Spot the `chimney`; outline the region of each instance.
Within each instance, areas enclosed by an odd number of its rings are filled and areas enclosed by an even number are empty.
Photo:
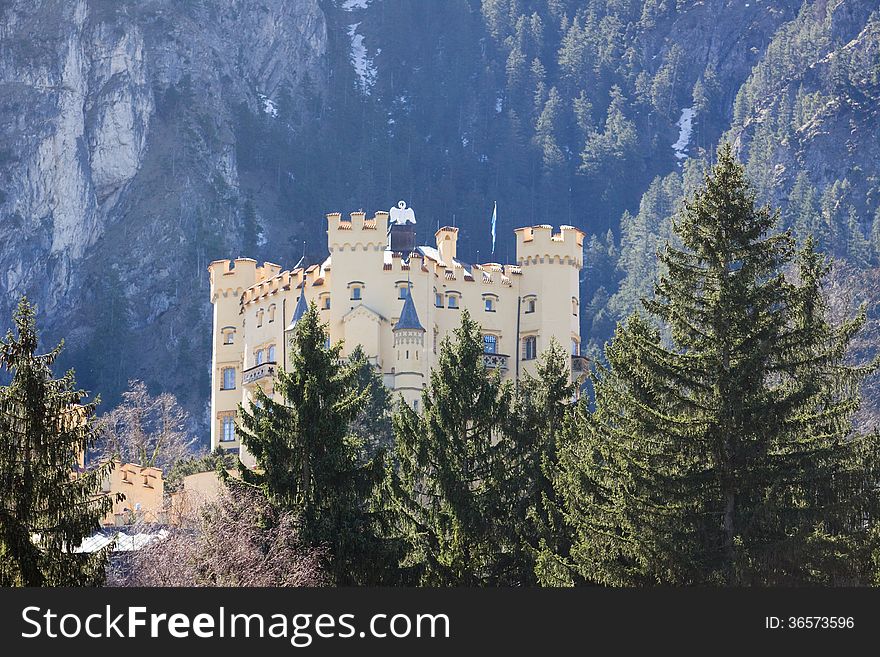
[[[457,253],[457,237],[458,229],[454,227],[444,226],[435,233],[436,245],[441,259],[448,267],[452,267]]]

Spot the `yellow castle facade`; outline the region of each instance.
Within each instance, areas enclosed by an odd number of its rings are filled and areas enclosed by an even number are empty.
[[[286,363],[286,336],[309,303],[314,303],[328,328],[331,342],[343,341],[344,357],[360,345],[384,379],[385,384],[418,411],[421,393],[438,358],[441,341],[457,327],[464,308],[483,327],[484,363],[509,380],[534,372],[538,356],[554,339],[571,353],[572,376],[578,377],[586,368],[580,355],[579,284],[584,234],[575,227],[540,225],[516,229],[516,264],[466,264],[457,258],[458,229],[446,226],[436,231],[434,246],[416,245],[414,213],[401,202],[389,212],[377,212],[370,218],[363,212],[326,214],[329,256],[322,264],[288,270],[269,262],[259,265],[254,259],[216,260],[209,265],[213,328],[211,415],[211,446],[238,451],[245,465],[254,465],[234,430],[237,404],[248,403],[256,385],[271,395],[275,372]]]

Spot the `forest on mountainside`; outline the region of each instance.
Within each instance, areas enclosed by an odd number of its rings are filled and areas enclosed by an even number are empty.
[[[455,223],[461,230],[460,252],[467,261],[500,261],[514,258],[512,228],[529,223],[573,224],[587,232],[581,293],[583,349],[597,360],[616,323],[636,309],[660,270],[655,253],[672,236],[671,221],[683,198],[700,183],[720,141],[731,142],[761,200],[782,209],[778,229],[791,228],[800,240],[810,233],[839,262],[831,280],[840,314],[866,302],[869,335],[877,335],[880,242],[880,14],[872,0],[453,0],[436,4],[403,0],[325,0],[291,5],[272,0],[233,4],[81,1],[69,7],[11,1],[0,3],[0,81],[7,93],[0,109],[0,217],[14,235],[0,250],[4,317],[23,292],[36,301],[49,338],[67,337],[62,363],[75,366],[81,382],[114,404],[131,377],[178,395],[198,426],[204,426],[210,381],[210,313],[205,266],[211,259],[244,255],[292,265],[304,251],[312,262],[325,257],[324,212],[386,209],[403,198],[416,210],[421,240],[429,242],[437,225]],[[492,255],[489,222],[493,202],[498,201],[498,245]],[[857,348],[869,355],[877,341],[866,338]],[[27,85],[47,77],[58,86]],[[878,397],[873,381],[865,394]]]

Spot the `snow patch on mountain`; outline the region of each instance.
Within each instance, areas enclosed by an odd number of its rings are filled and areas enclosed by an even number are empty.
[[[683,108],[680,118],[676,124],[679,128],[679,135],[678,139],[672,146],[675,153],[675,157],[680,160],[686,159],[689,156],[687,150],[691,138],[695,113],[694,107]]]
[[[364,41],[364,36],[356,32],[360,22],[349,25],[348,34],[351,40],[351,61],[359,80],[359,86],[362,92],[366,95],[370,95],[370,91],[375,81],[377,70],[373,64],[373,60],[369,56]]]

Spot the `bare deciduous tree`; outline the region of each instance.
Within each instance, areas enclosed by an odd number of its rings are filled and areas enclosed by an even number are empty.
[[[245,484],[235,483],[233,489],[225,488],[218,499],[204,505],[190,514],[179,527],[169,529],[170,536],[136,552],[130,553],[121,561],[114,562],[107,583],[112,586],[159,586],[164,587],[203,586],[259,587],[318,586],[329,584],[320,564],[324,552],[302,544],[294,515],[277,511],[259,491]]]
[[[133,462],[144,466],[164,468],[191,454],[196,441],[186,430],[188,415],[171,393],[163,393],[152,397],[142,381],[130,380],[128,390],[122,394],[122,403],[99,419],[99,429],[101,433],[102,456],[119,459],[125,462]]]

